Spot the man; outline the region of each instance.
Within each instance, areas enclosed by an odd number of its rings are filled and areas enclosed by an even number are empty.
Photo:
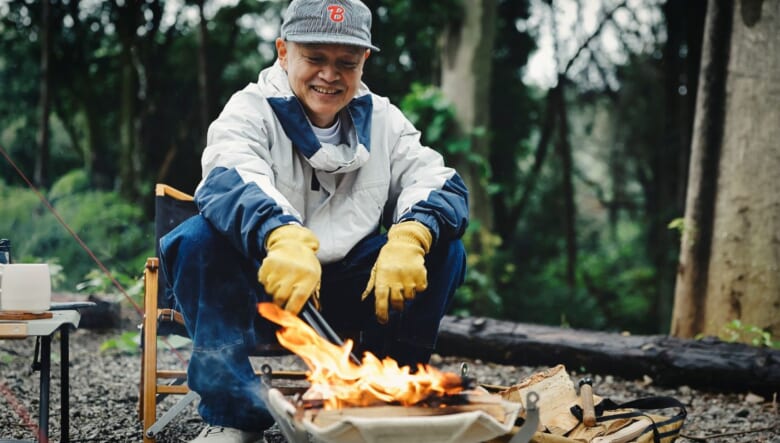
[[[203,178],[194,196],[200,212],[161,240],[162,266],[195,347],[188,368],[188,385],[202,396],[198,411],[208,425],[196,441],[255,441],[273,421],[258,394],[259,382],[247,357],[262,344],[273,341],[273,327],[256,314],[255,303],[270,300],[296,314],[310,298],[321,305],[321,313],[336,331],[360,331],[358,350],[391,357],[404,366],[427,362],[434,347],[440,321],[465,273],[465,253],[460,239],[468,222],[467,189],[455,170],[444,166],[441,155],[420,143],[420,134],[388,99],[372,94],[361,81],[364,63],[376,46],[370,42],[371,12],[357,0],[294,0],[287,10],[276,47],[278,55],[275,65],[260,72],[259,80],[234,95],[210,127],[207,146],[202,156]]]

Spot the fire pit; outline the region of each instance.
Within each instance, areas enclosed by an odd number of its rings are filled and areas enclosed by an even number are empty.
[[[367,352],[359,365],[350,360],[352,342],[348,340],[341,346],[334,345],[319,335],[302,320],[270,303],[260,303],[257,308],[262,316],[282,326],[277,335],[280,344],[303,359],[308,367],[307,378],[312,385],[301,395],[292,401],[274,389],[269,389],[266,396],[268,405],[288,440],[306,442],[306,433],[321,441],[330,443],[455,442],[463,443],[484,441],[510,432],[521,409],[520,403],[510,402],[475,386],[473,380],[450,373],[442,372],[428,365],[418,365],[414,373],[409,367],[401,367],[391,358],[380,359]]]
[[[294,405],[277,390],[273,389],[269,393],[269,405],[279,417],[287,421],[286,425],[298,432],[303,430],[318,440],[329,443],[391,443],[395,442],[412,443],[418,442],[433,443],[458,443],[481,442],[510,432],[520,409],[520,404],[503,401],[498,401],[490,405],[475,403],[471,407],[433,408],[394,406],[379,406],[322,410],[302,409]]]

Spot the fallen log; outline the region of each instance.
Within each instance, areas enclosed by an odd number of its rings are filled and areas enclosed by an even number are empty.
[[[738,343],[727,343],[711,336],[700,340],[681,339],[662,335],[631,335],[519,323],[479,317],[461,317],[445,316],[441,324],[437,350],[442,355],[453,355],[505,364],[529,366],[553,366],[561,363],[571,370],[637,379],[649,376],[656,385],[673,387],[683,385],[716,392],[751,392],[771,398],[772,394],[780,392],[780,350],[755,347]]]
[[[121,307],[119,299],[104,296],[57,292],[52,294],[52,303],[65,303],[92,302],[94,306],[78,308],[80,315],[79,329],[101,330],[119,328],[122,326]]]

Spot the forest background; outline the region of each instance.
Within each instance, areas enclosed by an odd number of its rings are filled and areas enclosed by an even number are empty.
[[[451,313],[633,333],[669,333],[684,231],[691,228],[684,222],[699,76],[708,7],[705,0],[435,0],[366,0],[374,15],[373,40],[383,49],[368,60],[363,79],[374,91],[396,102],[423,133],[423,141],[443,154],[463,175],[471,190],[472,222],[466,235],[470,269]],[[153,255],[153,186],[160,181],[192,193],[200,177],[200,158],[207,128],[231,94],[257,78],[258,72],[274,61],[274,43],[286,1],[230,0],[0,0],[0,146],[7,157],[0,160],[0,237],[10,238],[16,262],[48,262],[53,266],[55,287],[62,291],[117,292],[112,283],[26,183],[9,159],[25,174],[132,297],[140,297],[140,278],[146,257]],[[532,57],[548,56],[546,78],[532,79]],[[741,321],[732,310],[710,333]],[[752,321],[765,338],[777,322]],[[720,16],[736,14],[729,1]],[[780,311],[776,295],[769,311]]]

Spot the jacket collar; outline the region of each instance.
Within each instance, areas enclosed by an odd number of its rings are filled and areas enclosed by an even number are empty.
[[[268,102],[286,134],[294,146],[314,168],[332,172],[346,172],[362,166],[368,158],[370,147],[371,119],[373,107],[371,92],[362,83],[357,96],[353,98],[341,113],[340,116],[349,128],[348,143],[336,146],[327,143],[321,144],[314,134],[309,120],[300,101],[293,95],[285,72],[278,62],[260,74],[261,86],[265,86]]]

